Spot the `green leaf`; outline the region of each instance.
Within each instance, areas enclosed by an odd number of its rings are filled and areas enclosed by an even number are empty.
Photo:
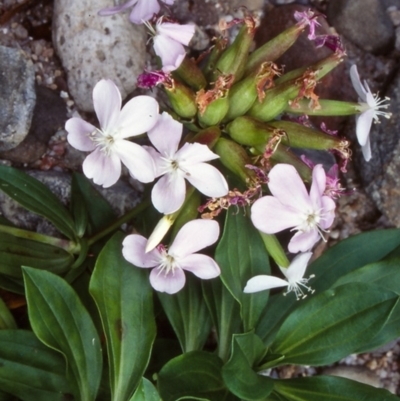
[[[272,364],[272,366],[287,364],[295,364],[319,366],[332,363],[352,353],[362,345],[368,343],[385,324],[398,300],[398,296],[394,293],[373,285],[361,283],[350,283],[321,293],[305,301],[299,303],[283,323],[270,348],[270,354],[283,355],[283,359]]]
[[[400,229],[389,229],[387,230],[377,230],[353,236],[340,242],[328,250],[320,257],[310,264],[307,270],[306,277],[315,274],[315,278],[309,283],[312,288],[316,290],[315,295],[329,288],[342,276],[367,264],[379,261],[395,249],[400,245]],[[297,304],[295,294],[290,294],[285,297],[281,293],[271,297],[266,310],[258,324],[255,332],[263,339],[264,344],[268,346],[272,341],[283,321],[290,311]]]
[[[152,294],[147,271],[133,266],[122,257],[122,241],[125,234],[118,232],[110,239],[99,255],[90,283],[90,292],[95,300],[100,313],[106,338],[108,357],[110,368],[110,381],[113,401],[124,401],[131,397],[139,383],[147,366],[156,332],[153,308]]]
[[[180,343],[183,352],[187,352],[197,350],[201,350],[205,343],[211,331],[211,318],[202,294],[201,285],[200,280],[187,273],[185,287],[176,294],[172,295],[161,293],[156,293]]]
[[[6,166],[0,166],[0,189],[25,208],[47,219],[62,233],[67,237],[72,240],[76,238],[75,226],[71,216],[63,205],[59,200],[44,184],[25,173],[14,168]]]
[[[222,280],[233,296],[241,304],[241,315],[245,331],[249,331],[255,327],[268,301],[268,291],[251,294],[245,294],[243,290],[248,280],[254,276],[261,274],[270,274],[269,258],[263,242],[258,232],[252,224],[248,216],[244,216],[241,211],[235,214],[229,211],[226,215],[226,220],[223,235],[216,250],[215,258],[221,269],[221,276]]]
[[[97,332],[90,316],[77,295],[67,282],[61,278],[48,272],[25,267],[23,269],[30,322],[33,330],[39,339],[48,346],[62,353],[65,357],[68,367],[68,377],[79,387],[80,401],[91,401],[95,400],[101,378],[102,362],[102,356],[100,342]]]
[[[0,388],[24,401],[63,401],[69,397],[72,397],[71,390],[66,378],[66,365],[62,356],[41,343],[32,332],[23,330],[0,330]]]
[[[234,335],[232,341],[232,354],[230,359],[222,369],[222,375],[228,389],[242,400],[253,401],[264,400],[271,392],[273,388],[273,382],[270,378],[260,375],[254,371],[253,366],[257,365],[266,353],[266,349],[259,337],[252,333],[245,333],[247,334]]]
[[[150,381],[143,377],[140,383],[133,396],[129,401],[161,401],[161,399],[156,388],[154,386]]]
[[[25,290],[23,285],[23,281],[20,279],[15,279],[11,277],[4,275],[0,274],[0,288],[1,288],[14,293],[23,295],[25,294]]]
[[[85,233],[88,223],[88,211],[85,202],[85,198],[78,183],[77,173],[72,175],[71,188],[71,193],[70,208],[75,224],[75,229],[78,237],[82,237]]]
[[[162,369],[159,373],[158,380],[158,386],[160,395],[163,401],[175,401],[179,399],[187,399],[190,397],[195,397],[192,399],[197,399],[213,401],[223,401],[226,395],[227,391],[224,385],[221,373],[222,365],[222,360],[214,354],[201,351],[193,351],[177,357],[169,361]]]
[[[13,316],[4,301],[0,297],[0,330],[11,329],[17,329],[17,325]]]
[[[62,274],[68,271],[74,260],[73,256],[68,252],[59,247],[13,236],[8,234],[0,233],[0,273],[15,278],[22,278],[22,273],[21,266],[28,266],[49,271],[58,274]]]
[[[360,401],[399,401],[399,398],[384,389],[381,389],[340,377],[328,376],[318,376],[314,377],[308,377],[286,380],[276,380],[274,386],[274,392],[265,401]]]

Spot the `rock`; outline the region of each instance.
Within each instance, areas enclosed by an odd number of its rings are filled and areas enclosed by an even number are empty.
[[[347,366],[339,365],[337,366],[323,369],[323,374],[342,377],[349,379],[375,387],[379,388],[382,387],[380,382],[380,378],[372,371],[365,367],[361,366]]]
[[[328,3],[327,13],[328,21],[334,26],[337,31],[345,36],[355,44],[368,52],[385,54],[392,49],[394,42],[394,27],[386,11],[386,7],[381,0],[335,0]]]
[[[5,151],[14,148],[22,142],[27,135],[30,127],[34,108],[36,100],[34,75],[34,71],[31,62],[26,59],[23,52],[19,50],[6,47],[0,46],[0,86],[1,90],[0,95],[0,151]]]
[[[53,42],[56,50],[68,75],[68,87],[79,109],[87,111],[93,111],[92,96],[92,90],[95,84],[102,78],[112,79],[121,91],[122,98],[124,98],[135,89],[137,76],[142,73],[145,66],[145,48],[147,37],[144,25],[135,25],[130,22],[126,14],[118,14],[106,17],[101,17],[96,14],[100,9],[112,5],[112,0],[55,0],[54,5],[53,32]]]

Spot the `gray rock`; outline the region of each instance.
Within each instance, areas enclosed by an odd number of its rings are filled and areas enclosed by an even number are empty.
[[[386,11],[386,7],[381,0],[335,0],[329,2],[327,10],[328,21],[334,26],[339,33],[345,36],[359,47],[368,52],[377,53],[386,53],[393,47],[394,41],[394,27]]]
[[[120,89],[123,99],[135,89],[137,76],[143,71],[145,64],[145,47],[147,35],[143,25],[135,25],[130,22],[127,15],[121,14],[105,17],[101,17],[96,14],[100,9],[112,5],[113,0],[55,0],[54,5],[53,32],[53,43],[67,73],[69,90],[79,108],[86,111],[93,111],[92,96],[92,90],[94,86],[100,79],[105,78],[112,79]]]
[[[36,97],[34,83],[35,85],[34,71],[31,62],[26,59],[22,51],[6,47],[0,46],[0,147],[0,151],[12,149],[22,142],[28,133],[31,123],[33,111],[35,105]]]

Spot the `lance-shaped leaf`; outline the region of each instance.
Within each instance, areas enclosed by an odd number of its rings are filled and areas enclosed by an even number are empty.
[[[17,325],[13,316],[4,301],[0,297],[0,330],[11,329],[17,329]]]
[[[150,381],[143,377],[140,383],[133,396],[129,401],[161,401],[160,395],[159,395],[157,390],[154,386]]]
[[[266,291],[250,294],[245,294],[243,290],[248,280],[256,275],[265,274],[270,274],[269,258],[263,242],[258,232],[252,224],[248,216],[244,216],[242,212],[236,213],[228,211],[223,234],[216,251],[215,258],[221,269],[221,276],[222,280],[233,296],[241,304],[241,315],[245,331],[253,329],[257,322],[268,301],[268,292]]]
[[[71,216],[59,200],[44,184],[25,173],[14,168],[6,166],[0,166],[0,189],[28,210],[46,218],[62,233],[70,239],[76,239],[75,225]]]
[[[317,366],[332,363],[352,353],[361,346],[369,342],[382,328],[388,319],[399,298],[397,294],[374,285],[361,283],[349,283],[333,289],[328,290],[298,304],[283,323],[270,348],[271,355],[282,355],[283,359],[270,364],[272,366],[286,364],[312,365]]]
[[[102,365],[102,356],[99,338],[91,317],[82,304],[78,296],[66,281],[51,273],[31,268],[24,267],[23,270],[30,322],[33,330],[39,339],[48,346],[62,353],[67,361],[69,379],[80,389],[78,398],[82,401],[94,401],[100,384]]]
[[[308,275],[315,274],[315,278],[312,279],[309,284],[315,291],[315,295],[329,288],[342,276],[367,264],[375,262],[380,260],[397,248],[400,244],[400,229],[389,229],[387,230],[378,230],[357,235],[344,240],[329,249],[320,257],[310,264],[306,271]],[[295,296],[288,296],[284,297],[281,293],[271,297],[266,310],[259,322],[256,329],[256,333],[262,338],[265,345],[269,345],[276,334],[283,321],[293,307],[297,304]]]
[[[266,349],[259,337],[251,332],[246,334],[234,335],[232,341],[232,352],[230,360],[226,363],[222,369],[223,379],[230,391],[243,400],[253,401],[264,400],[271,392],[273,388],[273,381],[267,377],[258,374],[253,368],[265,356]]]
[[[13,395],[24,401],[63,401],[69,397],[72,397],[72,391],[66,379],[66,364],[64,358],[57,352],[42,344],[32,332],[23,330],[0,330],[0,388],[4,391]]]
[[[381,389],[340,377],[328,376],[319,376],[314,377],[308,377],[286,380],[276,380],[274,384],[274,392],[264,401],[354,401],[358,400],[367,401],[399,401],[399,398],[384,389]]]
[[[94,298],[100,313],[107,342],[107,348],[110,371],[110,381],[113,401],[126,401],[132,396],[142,377],[149,360],[156,331],[153,309],[152,294],[147,272],[133,266],[122,257],[122,242],[124,235],[117,232],[108,242],[99,255],[90,283],[90,293]]]

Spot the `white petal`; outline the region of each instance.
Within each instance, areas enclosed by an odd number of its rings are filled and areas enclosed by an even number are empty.
[[[187,168],[187,173],[185,177],[190,183],[202,193],[207,196],[212,197],[219,197],[227,195],[229,190],[228,185],[223,175],[219,171],[218,169],[213,166],[209,165],[205,163],[198,163],[200,164],[193,165]]]
[[[244,289],[244,293],[252,293],[279,287],[288,286],[288,282],[280,278],[272,276],[264,275],[259,275],[249,279]]]
[[[164,156],[171,158],[173,157],[178,149],[179,143],[181,139],[182,135],[182,124],[174,119],[167,113],[163,112],[159,118],[157,124],[148,132],[148,136],[151,142],[160,153]]]
[[[133,9],[131,13],[129,18],[132,23],[136,24],[140,24],[144,21],[148,21],[152,18],[154,14],[159,14],[160,7],[157,0],[139,0],[136,5]]]
[[[148,268],[158,266],[161,262],[161,257],[159,251],[156,249],[150,252],[146,253],[145,250],[147,242],[147,239],[140,235],[134,234],[128,236],[124,239],[123,244],[122,253],[125,259],[137,267],[144,268]]]
[[[84,161],[82,166],[84,174],[89,178],[93,179],[94,183],[102,186],[106,188],[111,186],[117,182],[121,174],[121,163],[119,158],[116,154],[112,153],[108,156],[97,147],[92,153],[88,155]]]
[[[139,182],[148,183],[153,181],[155,177],[155,167],[153,159],[149,153],[144,148],[137,144],[126,140],[119,140],[115,142],[113,150],[118,156],[122,162],[128,169],[131,175],[135,177]]]
[[[186,191],[186,186],[184,178],[178,174],[166,174],[160,178],[154,186],[151,194],[152,202],[155,208],[160,212],[166,214],[170,214],[176,211],[181,207],[184,202]]]
[[[184,162],[186,167],[188,166],[202,162],[205,162],[217,159],[220,157],[213,152],[205,145],[197,143],[185,143],[179,151],[177,152],[176,157],[179,162]]]
[[[365,102],[366,100],[366,95],[367,93],[362,84],[357,70],[357,66],[355,64],[351,66],[350,71],[350,77],[354,88],[360,98]]]
[[[363,146],[367,143],[369,136],[370,131],[372,124],[374,114],[374,110],[373,109],[369,109],[362,113],[356,117],[356,134],[358,141],[361,146]]]
[[[317,242],[321,239],[317,229],[316,228],[306,232],[301,232],[299,231],[293,236],[288,245],[288,249],[290,253],[306,252],[310,250],[315,244]]]
[[[328,196],[323,196],[321,200],[322,212],[322,218],[319,224],[321,228],[325,230],[331,227],[335,217],[335,212],[336,205],[332,198]]]
[[[125,10],[126,9],[133,6],[138,0],[129,0],[124,4],[112,7],[103,8],[103,9],[98,12],[98,15],[102,16],[106,16],[115,14]]]
[[[290,264],[290,266],[286,269],[281,268],[282,273],[283,272],[290,283],[297,282],[302,279],[306,270],[309,261],[312,256],[312,252],[306,252],[298,255],[294,258]]]
[[[191,272],[198,277],[202,279],[211,279],[216,277],[220,275],[220,269],[217,263],[210,257],[206,255],[198,254],[193,254],[187,256],[183,259],[179,261],[179,266],[183,269]]]
[[[169,249],[169,254],[175,257],[180,258],[185,257],[213,244],[218,240],[220,230],[219,229],[219,224],[213,220],[207,220],[197,219],[188,222],[178,232],[173,243]]]
[[[143,148],[150,154],[153,159],[155,166],[155,177],[158,177],[165,174],[169,171],[171,166],[171,162],[164,157],[158,152],[153,147],[144,145]]]
[[[179,59],[181,62],[186,55],[186,52],[183,45],[165,36],[158,35],[154,37],[154,49],[156,54],[161,58],[162,66],[166,66],[173,69],[177,69],[172,67],[176,66],[176,68],[179,64]]]
[[[372,156],[370,142],[369,137],[365,145],[363,146],[362,147],[362,152],[365,160],[368,161],[370,160]]]
[[[123,107],[116,123],[118,130],[118,138],[126,138],[142,134],[154,127],[158,120],[159,116],[159,106],[157,101],[153,98],[149,96],[138,96],[133,98],[128,102]]]
[[[174,23],[169,23],[165,23],[157,24],[156,29],[159,35],[168,37],[173,40],[187,46],[192,38],[194,34],[195,30],[195,26],[192,24],[187,24],[183,25]]]
[[[164,215],[159,221],[150,236],[148,240],[145,248],[145,252],[148,252],[154,249],[162,240],[166,234],[168,232],[174,221],[169,215]]]
[[[116,127],[115,125],[120,113],[122,100],[121,99],[121,95],[116,85],[111,80],[101,79],[95,86],[93,90],[93,98],[94,108],[101,127],[103,131],[113,131]]]
[[[95,149],[96,145],[89,137],[91,133],[97,130],[96,127],[80,118],[71,118],[65,123],[65,128],[68,133],[67,139],[71,146],[81,151],[91,151]]]
[[[153,288],[157,291],[161,292],[165,292],[169,294],[173,294],[178,292],[184,287],[186,279],[183,271],[177,268],[167,274],[159,271],[160,270],[156,268],[151,271],[150,276],[150,282]]]
[[[321,199],[326,187],[326,174],[324,169],[321,164],[317,164],[319,165],[314,166],[312,176],[312,182],[310,190],[310,198],[313,205],[317,211],[321,206]]]

